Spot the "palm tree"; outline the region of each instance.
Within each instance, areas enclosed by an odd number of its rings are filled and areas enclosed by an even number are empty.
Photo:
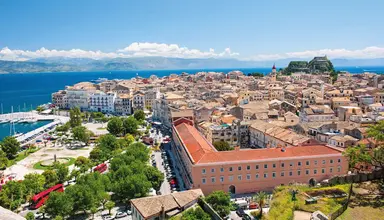
[[[262,217],[262,208],[265,204],[267,196],[267,194],[265,192],[261,191],[259,192],[252,198],[254,202],[258,203],[258,204],[260,208],[260,210],[259,219],[263,218]]]

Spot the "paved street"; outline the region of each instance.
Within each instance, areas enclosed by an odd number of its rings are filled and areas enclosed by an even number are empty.
[[[170,194],[171,192],[170,184],[169,183],[166,177],[166,173],[163,165],[162,164],[163,160],[161,156],[161,152],[154,152],[156,164],[157,164],[157,168],[164,174],[164,181],[161,186],[160,191],[162,195]]]

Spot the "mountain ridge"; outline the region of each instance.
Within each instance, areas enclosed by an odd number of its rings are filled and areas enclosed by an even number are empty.
[[[233,59],[198,58],[191,58],[187,59],[183,58],[151,57],[119,58],[115,58],[98,60],[89,58],[76,58],[52,57],[50,58],[38,58],[25,61],[8,61],[0,60],[0,73],[28,73],[51,72],[72,72],[77,71],[81,72],[90,71],[113,71],[136,70],[160,70],[183,69],[196,69],[229,68],[265,68],[272,67],[274,64],[279,67],[286,67],[292,61],[304,61],[307,59],[295,58],[284,59],[273,61],[249,61]],[[378,58],[374,59],[333,59],[331,60],[334,66],[384,66],[384,58]]]

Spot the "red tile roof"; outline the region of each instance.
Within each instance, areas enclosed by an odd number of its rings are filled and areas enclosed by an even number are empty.
[[[176,130],[182,142],[186,148],[192,161],[194,164],[198,162],[206,153],[210,152],[214,152],[216,151],[214,147],[202,136],[196,128],[192,126],[185,123],[183,123],[176,126]]]
[[[180,138],[191,158],[193,164],[212,163],[246,161],[262,160],[280,158],[314,156],[320,156],[336,154],[342,154],[339,150],[323,145],[305,146],[289,147],[283,152],[281,148],[257,149],[249,149],[230,151],[216,151],[214,147],[202,136],[195,127],[183,123],[176,126],[176,130]]]

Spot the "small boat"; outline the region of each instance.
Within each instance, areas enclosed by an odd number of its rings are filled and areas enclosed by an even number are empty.
[[[15,119],[13,119],[9,122],[13,123],[17,123],[21,120],[17,118]]]
[[[10,120],[8,119],[0,119],[0,124],[8,123]]]

